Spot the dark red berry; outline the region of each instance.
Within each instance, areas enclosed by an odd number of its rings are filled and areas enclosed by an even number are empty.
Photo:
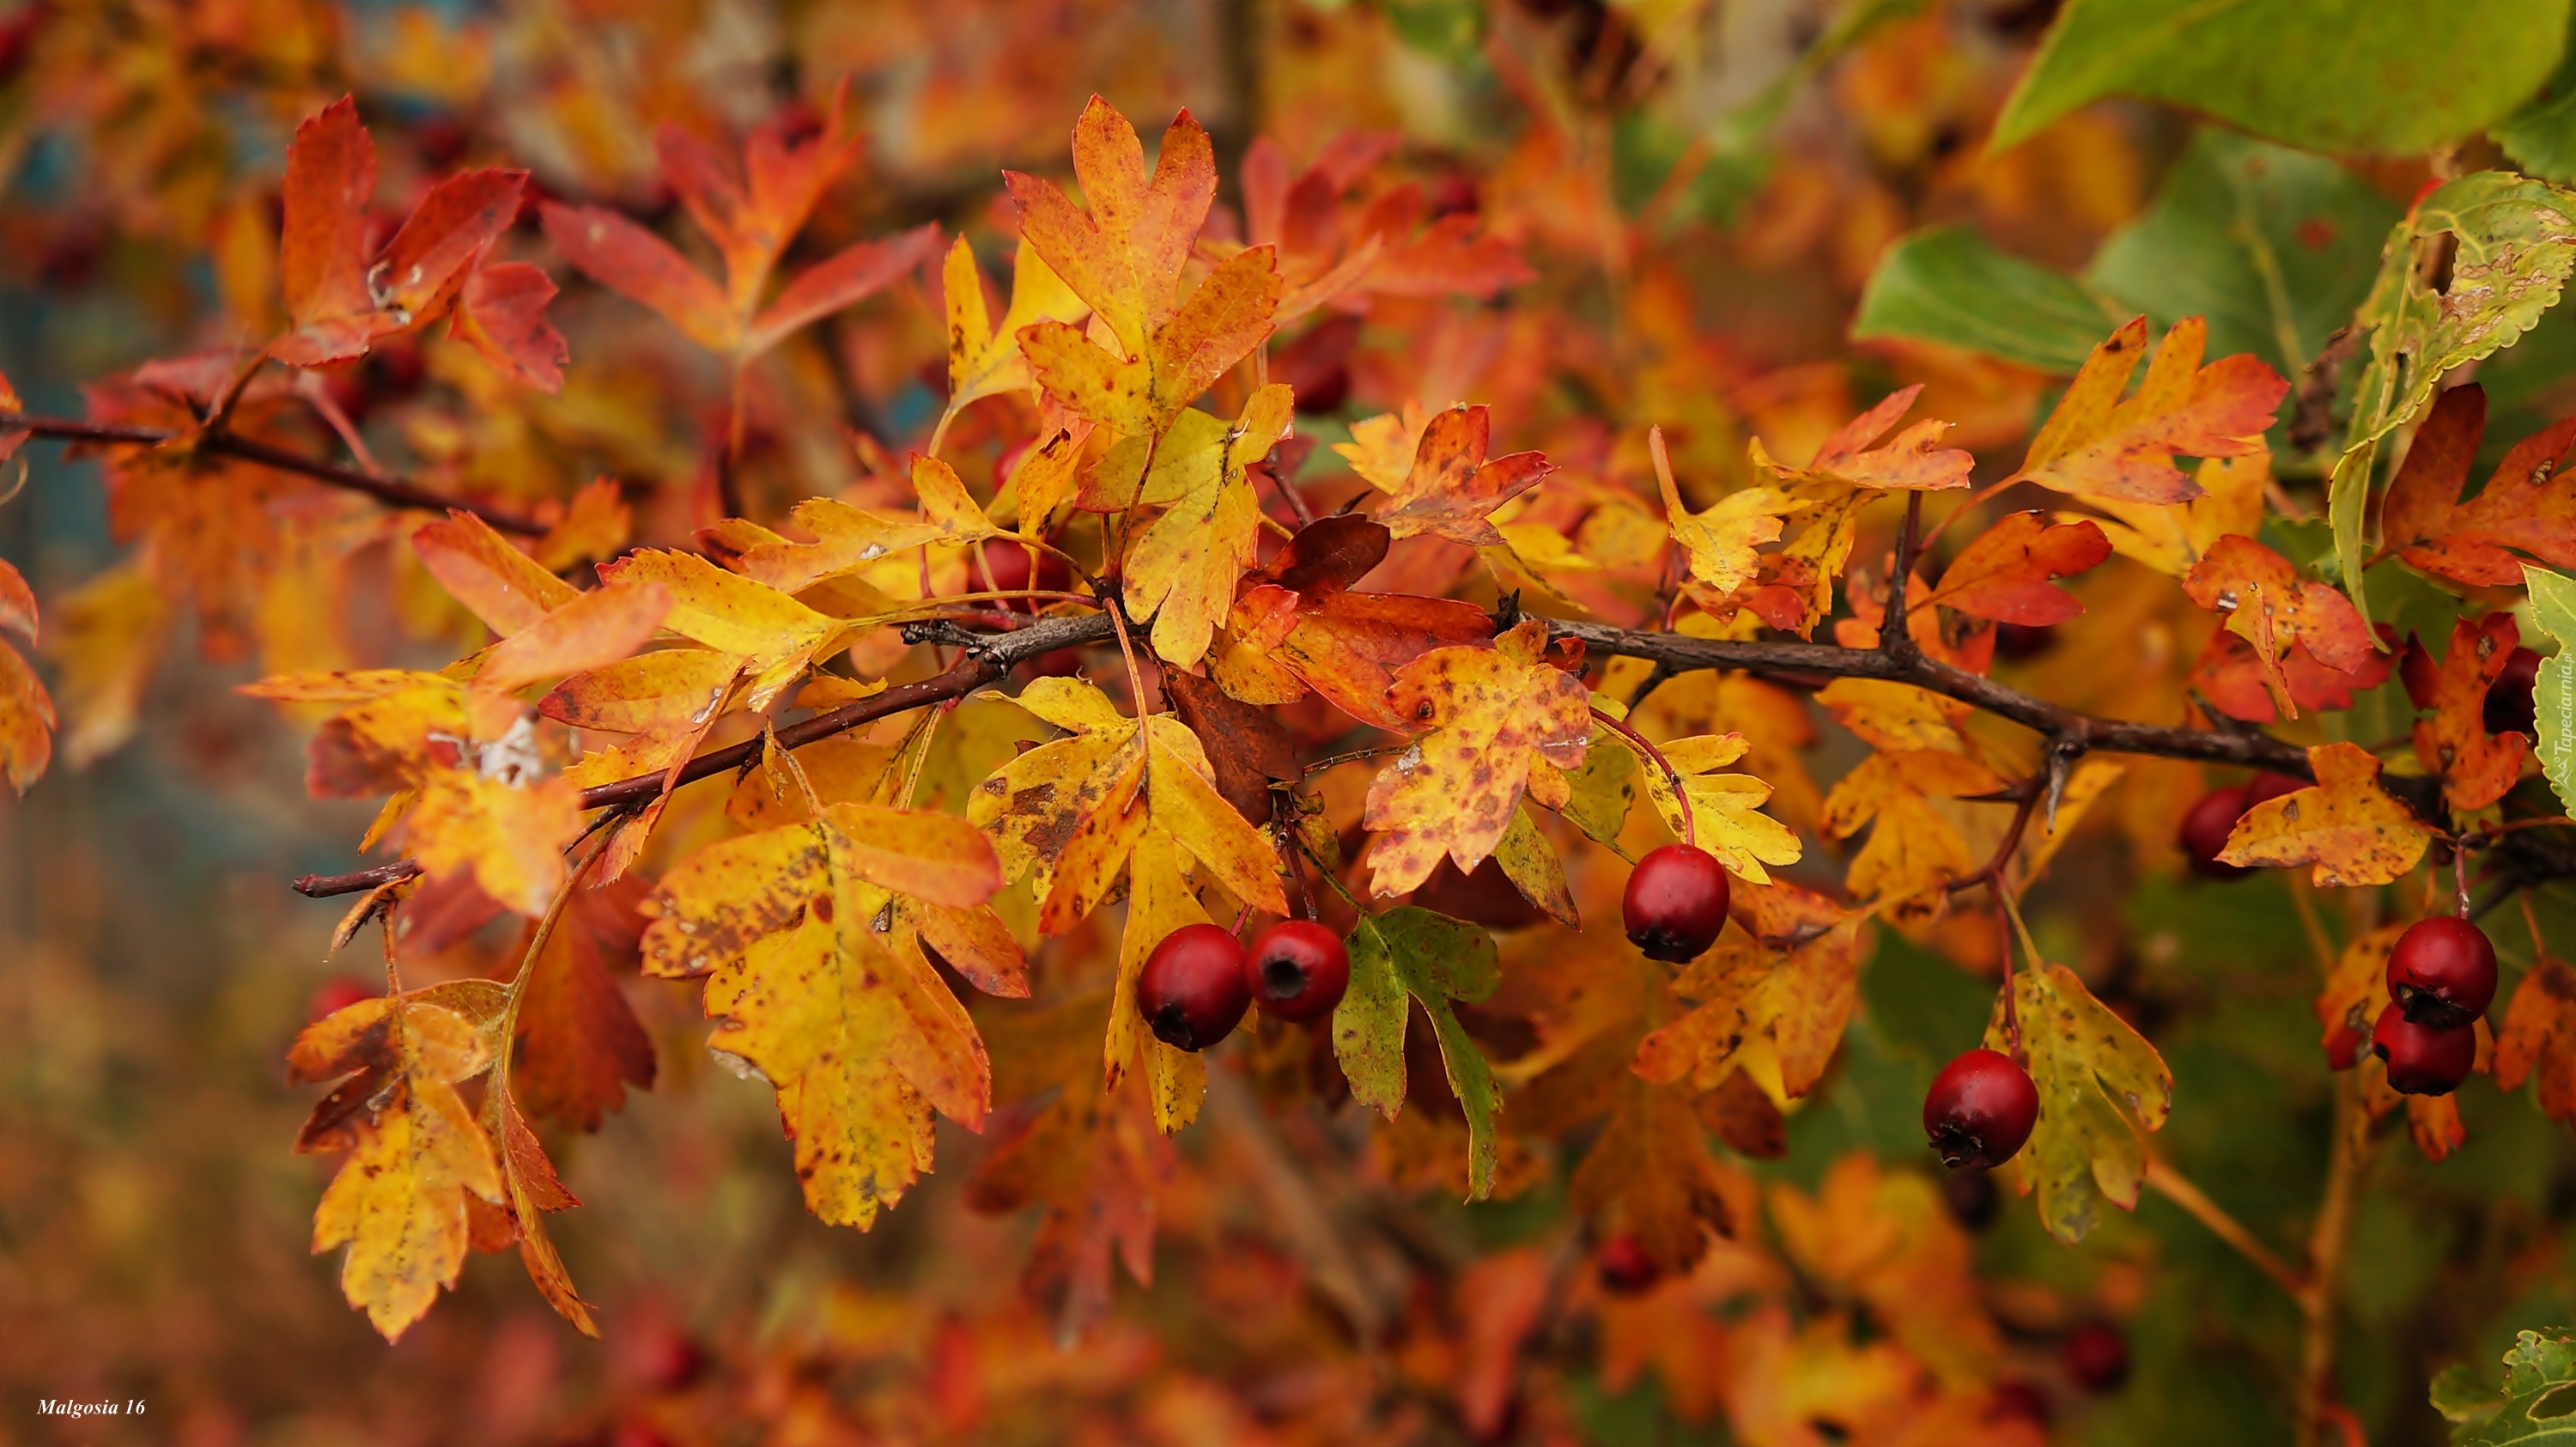
[[[1065,591],[1070,585],[1070,571],[1063,558],[1018,544],[990,542],[984,546],[984,567],[990,570],[991,591],[1012,592],[1024,590]],[[1033,613],[1042,605],[1039,599],[1012,599],[999,604],[1005,609]],[[973,591],[986,591],[982,572],[970,574]]]
[[[2047,651],[2054,643],[2056,630],[2053,625],[2024,625],[2005,622],[1997,624],[1995,632],[1995,652],[2007,660],[2018,661],[2029,659]]]
[[[2036,1122],[2040,1098],[2028,1073],[2003,1053],[1979,1048],[1957,1056],[1938,1073],[1925,1100],[1923,1122],[1931,1143],[1947,1167],[1990,1169],[2012,1158],[2026,1142]]]
[[[1349,978],[1349,957],[1342,938],[1313,921],[1291,919],[1269,928],[1256,937],[1245,957],[1246,982],[1251,995],[1265,1014],[1293,1022],[1310,1021],[1330,1013],[1343,997]]]
[[[1187,925],[1165,937],[1150,954],[1137,982],[1137,1006],[1157,1038],[1182,1050],[1199,1051],[1219,1042],[1235,1028],[1250,1004],[1242,947],[1231,933],[1215,925],[1204,923]]]
[[[2484,701],[2483,716],[2484,726],[2488,733],[2520,732],[2529,737],[2536,736],[2535,682],[2542,656],[2529,648],[2517,647],[2509,655],[2505,666],[2489,689]]]
[[[1993,1387],[1985,1416],[1988,1421],[1995,1422],[2018,1419],[2044,1429],[2050,1425],[2053,1414],[2047,1394],[2034,1383],[2020,1379],[2007,1379]]]
[[[2337,1027],[2327,1040],[2325,1047],[2330,1069],[2337,1071],[2348,1070],[2356,1065],[2368,1041],[2366,1033],[2349,1023]]]
[[[2391,952],[2385,976],[2390,995],[2410,1022],[2438,1029],[2454,1029],[2468,1024],[2487,1010],[2497,987],[2496,959],[2491,942],[2475,924],[2454,916],[2438,915],[2420,921],[2402,933]]]
[[[2374,1029],[2372,1050],[2385,1064],[2389,1086],[2401,1093],[2434,1096],[2449,1094],[2466,1078],[2475,1062],[2476,1047],[2474,1025],[2441,1030],[2407,1021],[2400,1006],[2393,1002],[2383,1010]]]
[[[2090,1321],[2078,1325],[2067,1335],[2062,1348],[2063,1360],[2069,1375],[2087,1391],[2099,1395],[2115,1390],[2127,1380],[2130,1363],[2125,1338],[2117,1327],[2104,1322]]]
[[[2235,879],[2251,872],[2248,868],[2219,861],[2235,823],[2249,806],[2250,788],[2245,784],[2234,784],[2214,790],[2197,801],[2185,815],[2179,830],[2179,842],[2194,873],[2213,880]]]
[[[1628,940],[1650,958],[1673,963],[1686,962],[1705,952],[1716,941],[1726,922],[1730,893],[1728,876],[1712,855],[1690,844],[1670,844],[1652,850],[1639,860],[1628,879],[1623,899],[1623,919]]]
[[[1615,1296],[1636,1296],[1652,1288],[1661,1278],[1661,1269],[1634,1235],[1624,1233],[1612,1237],[1600,1246],[1597,1256],[1597,1272],[1603,1288]]]

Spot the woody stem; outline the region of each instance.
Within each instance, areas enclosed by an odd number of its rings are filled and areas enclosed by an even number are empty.
[[[1679,774],[1659,749],[1626,723],[1595,707],[1591,711],[1594,720],[1626,740],[1639,754],[1664,774],[1682,819],[1683,843],[1696,848],[1695,820]]]

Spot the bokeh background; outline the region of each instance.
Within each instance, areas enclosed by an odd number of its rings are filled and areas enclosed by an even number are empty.
[[[1993,991],[1972,946],[1883,932],[1845,1052],[1771,1160],[1740,1160],[1739,1233],[1691,1282],[1634,1300],[1598,1288],[1567,1205],[1567,1152],[1524,1143],[1509,1198],[1476,1207],[1345,1102],[1283,1096],[1247,1045],[1153,1192],[1162,1227],[1150,1287],[1119,1275],[1107,1316],[1077,1335],[1020,1285],[1033,1222],[971,1184],[982,1141],[943,1136],[941,1169],[870,1234],[819,1227],[801,1209],[768,1092],[712,1068],[687,988],[627,978],[658,1072],[597,1130],[554,1142],[580,1208],[554,1229],[606,1332],[590,1343],[549,1315],[509,1256],[477,1258],[426,1322],[389,1347],[339,1300],[333,1260],[307,1256],[311,1210],[335,1162],[289,1151],[311,1093],[286,1086],[281,1053],[318,1004],[368,986],[368,962],[323,957],[336,909],[287,892],[292,875],[348,868],[367,810],[304,796],[299,721],[228,690],[261,672],[355,661],[439,664],[465,644],[387,549],[357,550],[224,629],[183,623],[125,713],[74,715],[52,776],[0,809],[0,1442],[357,1443],[955,1442],[2227,1443],[2288,1440],[2300,1321],[2274,1285],[2159,1197],[2072,1251],[2046,1240],[2026,1206],[1937,1178],[1915,1120],[1931,1069],[1977,1036]],[[457,164],[526,165],[545,194],[670,218],[648,139],[663,121],[721,140],[850,85],[868,157],[820,208],[805,254],[932,220],[1007,258],[1001,167],[1063,175],[1071,120],[1097,91],[1153,134],[1184,105],[1211,128],[1226,181],[1255,135],[1304,164],[1349,130],[1393,133],[1388,173],[1518,250],[1533,278],[1496,301],[1392,298],[1283,343],[1305,429],[1323,438],[1433,392],[1491,403],[1504,449],[1540,445],[1571,474],[1644,497],[1643,426],[1671,428],[1686,477],[1740,477],[1751,436],[1788,458],[1899,381],[2004,469],[2054,393],[2048,370],[1917,342],[1849,340],[1862,289],[1892,242],[1923,225],[1961,223],[2024,260],[2071,272],[2146,211],[2206,132],[2171,108],[2094,105],[1997,154],[1984,137],[2056,9],[2037,0],[564,0],[412,6],[320,0],[9,0],[0,7],[0,365],[36,411],[77,413],[82,383],[150,358],[265,336],[274,323],[277,178],[295,121],[351,91],[377,134],[387,215]],[[2169,813],[2076,852],[2037,907],[2043,941],[2149,1031],[2184,1084],[2160,1146],[2263,1238],[2295,1257],[2323,1177],[2329,1088],[2309,1010],[2316,968],[2281,879],[2216,889],[2181,883],[2159,835]],[[2480,1078],[2460,1097],[2470,1143],[2437,1166],[2401,1142],[2380,1154],[2356,1221],[2339,1343],[2341,1388],[2374,1444],[2441,1441],[2423,1384],[2447,1362],[2492,1363],[2515,1328],[2575,1314],[2576,1155],[2561,1130]],[[574,361],[561,397],[509,392],[452,345],[393,348],[340,384],[372,443],[430,482],[505,500],[557,497],[601,471],[634,483],[648,536],[681,536],[694,518],[722,381],[664,327],[562,266],[530,219],[508,245],[555,274]],[[943,400],[938,298],[914,277],[783,351],[757,398],[745,496],[755,515],[853,482],[856,432],[894,453],[921,443]],[[94,465],[40,443],[0,538],[50,609],[117,562]],[[1925,1353],[1907,1300],[1972,1317],[1998,1354],[1923,1412],[1880,1408]],[[2551,328],[2488,377],[2501,416],[2555,415],[2574,349]],[[2421,158],[2344,167],[2361,212],[2391,219],[2431,172]],[[67,1427],[34,1415],[39,1397],[143,1399],[145,1417]],[[418,963],[422,978],[492,970],[510,941],[487,930]],[[76,647],[46,665],[61,694],[118,692]],[[2154,645],[2113,630],[2085,636],[2096,672]],[[1506,932],[1506,953],[1577,948],[1546,928]],[[1872,1278],[1873,1249],[1918,1275]]]

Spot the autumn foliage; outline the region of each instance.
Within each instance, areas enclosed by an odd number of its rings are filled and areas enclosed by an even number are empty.
[[[2560,3],[2464,0],[2453,15],[2256,1],[2145,25],[2120,5],[1237,1],[1190,12],[1096,0],[784,11],[350,9],[304,0],[152,11],[47,0],[0,19],[0,288],[0,465],[0,752],[13,915],[0,923],[0,1326],[21,1396],[132,1401],[184,1440],[1474,1442],[2024,1447],[2058,1441],[2541,1441],[2576,1363],[2565,1276],[2576,1153],[2576,940],[2576,478],[2576,336],[2554,308],[2576,265],[2576,146]],[[227,1235],[176,1226],[217,1177]],[[2259,84],[2293,66],[2335,99]]]

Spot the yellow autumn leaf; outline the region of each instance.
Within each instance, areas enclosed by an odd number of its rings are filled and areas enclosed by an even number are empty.
[[[2238,819],[2219,858],[2235,865],[2273,867],[2313,864],[2312,881],[2319,886],[2390,884],[2401,878],[2422,859],[2433,832],[2404,805],[2379,787],[2380,760],[2357,744],[2338,742],[2310,747],[2307,754],[2317,783],[2255,806]]]
[[[1372,781],[1362,822],[1380,836],[1371,847],[1372,891],[1382,897],[1418,888],[1446,854],[1462,872],[1471,871],[1495,851],[1533,777],[1553,774],[1556,806],[1569,798],[1561,771],[1581,765],[1592,729],[1588,695],[1579,678],[1545,662],[1546,625],[1531,619],[1497,638],[1492,646],[1455,646],[1429,650],[1399,671],[1387,697],[1396,714],[1424,733]]]
[[[1014,256],[1014,282],[1008,308],[998,327],[992,324],[981,278],[970,244],[961,235],[952,247],[943,267],[944,306],[949,332],[948,374],[951,391],[944,414],[950,418],[978,399],[1031,386],[1030,373],[1016,339],[1020,331],[1043,320],[1077,321],[1090,310],[1030,245],[1021,241]]]
[[[1657,811],[1677,839],[1690,837],[1733,875],[1758,884],[1770,882],[1765,865],[1789,865],[1801,858],[1802,847],[1795,832],[1760,811],[1772,794],[1771,785],[1749,774],[1719,771],[1743,757],[1749,745],[1740,734],[1689,737],[1657,746],[1681,781],[1682,798],[1677,798],[1664,771],[1641,759],[1638,772]],[[1622,737],[1605,729],[1594,741],[1626,744]],[[1689,827],[1685,826],[1684,797],[1687,801]]]
[[[1232,609],[1236,580],[1255,562],[1260,506],[1244,468],[1264,457],[1288,430],[1293,416],[1290,389],[1275,383],[1256,392],[1219,445],[1194,456],[1204,460],[1190,471],[1180,496],[1140,534],[1126,554],[1127,602],[1135,618],[1151,618],[1154,651],[1166,661],[1189,666],[1205,655],[1216,627]]]
[[[2079,1241],[2098,1224],[2100,1199],[2133,1210],[2148,1165],[2143,1135],[2161,1128],[2171,1105],[2172,1074],[2152,1045],[2089,993],[2081,980],[2062,966],[2040,963],[2020,971],[2012,980],[2021,1041],[2040,1100],[2037,1124],[2027,1145],[2007,1166],[2022,1194],[2036,1193],[2041,1220],[2051,1234],[2068,1243]],[[2012,1046],[2000,995],[1983,1041],[1987,1049],[2008,1053]]]
[[[1650,431],[1650,450],[1673,539],[1684,549],[1691,578],[1710,589],[1713,597],[1730,596],[1756,575],[1760,546],[1780,539],[1783,518],[1811,508],[1814,504],[1769,487],[1752,487],[1733,492],[1699,513],[1691,513],[1678,492],[1660,427]]]

